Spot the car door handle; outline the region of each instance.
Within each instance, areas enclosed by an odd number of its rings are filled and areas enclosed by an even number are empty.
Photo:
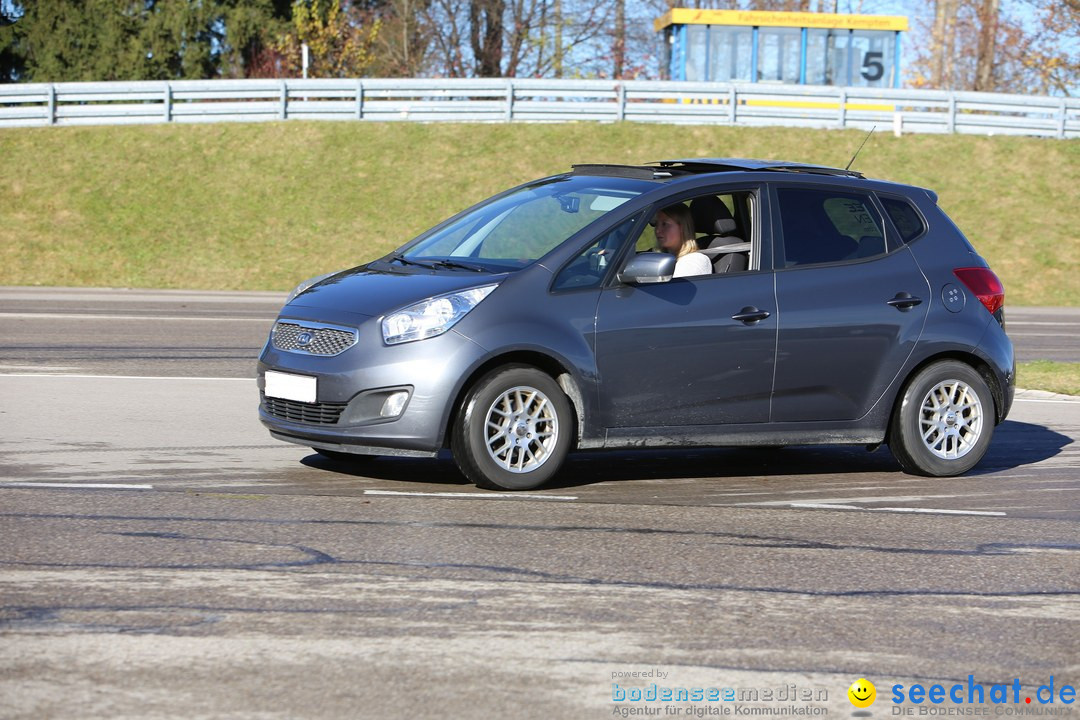
[[[893,298],[887,301],[887,304],[900,310],[905,311],[922,303],[921,298],[913,296],[906,292],[900,292]]]
[[[733,320],[736,320],[748,325],[756,323],[769,317],[770,313],[751,306],[743,307],[740,312],[731,316]]]

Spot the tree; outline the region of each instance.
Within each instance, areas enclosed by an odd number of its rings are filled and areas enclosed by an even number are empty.
[[[362,77],[374,61],[373,47],[381,25],[378,19],[365,24],[360,13],[351,17],[343,9],[339,0],[313,0],[310,5],[299,1],[293,8],[292,29],[277,41],[275,48],[283,59],[285,74],[295,77],[302,73],[302,45],[307,44],[311,54],[309,77]]]
[[[951,79],[953,74],[951,65],[954,55],[957,9],[956,4],[957,0],[936,0],[933,30],[931,36],[933,44],[932,55],[933,72],[932,70],[933,83],[934,87],[945,87],[947,82],[951,85]]]
[[[995,63],[1000,5],[999,0],[981,0],[976,7],[978,30],[975,74],[973,90],[981,91],[992,91],[994,84],[993,72]]]
[[[0,83],[18,82],[25,74],[25,53],[18,34],[13,26],[23,17],[24,11],[20,5],[7,3],[0,0]]]
[[[267,35],[278,27],[290,8],[283,0],[204,0],[200,2],[177,2],[170,0],[50,0],[46,2],[27,2],[20,8],[26,11],[16,24],[0,31],[0,75],[24,81],[77,81],[171,79],[243,76]]]
[[[474,73],[480,77],[498,77],[503,74],[502,69],[504,22],[503,16],[506,8],[505,0],[470,0],[468,6],[470,43],[475,63]]]
[[[1035,94],[1073,94],[1080,85],[1080,0],[1024,0],[1034,13],[1034,20],[1024,20],[1027,13],[1003,14],[999,0],[934,0],[934,17],[931,25],[925,19],[915,22],[914,55],[909,65],[909,81],[913,87]]]
[[[615,16],[613,46],[613,60],[614,58],[612,77],[617,78],[622,78],[625,67],[626,39],[626,4],[625,0],[616,0],[615,7]]]
[[[1037,85],[1045,92],[1073,96],[1080,90],[1080,0],[1028,0],[1037,13],[1037,23],[1024,57],[1025,62],[1037,79]]]
[[[562,8],[562,0],[554,0],[553,9],[554,34],[553,65],[554,74],[556,78],[562,78],[564,66],[564,43],[563,38],[564,18]]]
[[[431,41],[431,61],[427,69],[431,74],[455,77],[472,76],[562,76],[569,65],[574,64],[578,75],[606,76],[611,69],[610,33],[612,6],[583,0],[471,0],[467,4],[448,0],[433,0],[423,16]]]
[[[424,74],[429,64],[433,39],[430,26],[423,20],[433,0],[388,0],[379,7],[371,8],[369,21],[380,21],[380,29],[375,41],[374,56],[370,71],[373,76],[386,77],[418,77]]]

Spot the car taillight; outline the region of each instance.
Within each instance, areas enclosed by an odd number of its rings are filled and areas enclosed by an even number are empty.
[[[976,295],[980,301],[991,314],[995,314],[1004,306],[1004,288],[996,274],[988,268],[980,267],[954,268],[954,273],[972,293]]]

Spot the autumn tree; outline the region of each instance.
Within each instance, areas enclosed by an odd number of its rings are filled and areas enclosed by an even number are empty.
[[[1031,33],[1030,41],[1025,45],[1025,53],[1022,60],[1032,77],[1033,85],[1041,92],[1073,96],[1080,90],[1080,0],[1027,0],[1036,13],[1035,31]]]
[[[294,77],[301,76],[303,69],[303,45],[308,45],[310,56],[309,77],[343,78],[364,76],[374,61],[373,47],[382,23],[377,19],[369,23],[362,23],[357,16],[350,17],[338,0],[313,0],[310,4],[298,1],[293,7],[291,30],[279,38],[275,46],[282,59],[284,75]]]
[[[387,0],[368,10],[368,22],[379,21],[380,29],[376,36],[370,75],[382,77],[418,77],[424,75],[429,65],[433,40],[433,30],[424,20],[433,0]]]
[[[588,2],[584,0],[470,0],[467,4],[450,0],[433,0],[423,17],[431,37],[431,63],[428,70],[433,74],[452,77],[481,76],[531,77],[576,75],[610,74],[611,62],[610,44],[613,7],[608,4]],[[572,64],[576,72],[567,72]]]
[[[1003,14],[999,0],[933,0],[933,20],[916,20],[913,34],[914,56],[909,63],[909,81],[913,87],[1035,94],[1073,94],[1080,85],[1080,0],[1025,0],[1031,13]]]
[[[627,41],[626,24],[626,0],[615,0],[615,17],[612,42],[613,65],[612,78],[623,78],[626,61],[626,45]]]

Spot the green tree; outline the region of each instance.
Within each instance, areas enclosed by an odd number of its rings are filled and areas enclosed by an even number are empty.
[[[205,0],[196,3],[183,0],[40,0],[23,4],[24,15],[14,24],[0,29],[0,78],[43,82],[172,79],[190,79],[244,76],[262,47],[279,32],[289,17],[290,6],[281,0]]]
[[[6,83],[18,81],[25,73],[25,59],[13,25],[21,19],[23,11],[21,6],[15,5],[7,0],[0,0],[0,83]]]

